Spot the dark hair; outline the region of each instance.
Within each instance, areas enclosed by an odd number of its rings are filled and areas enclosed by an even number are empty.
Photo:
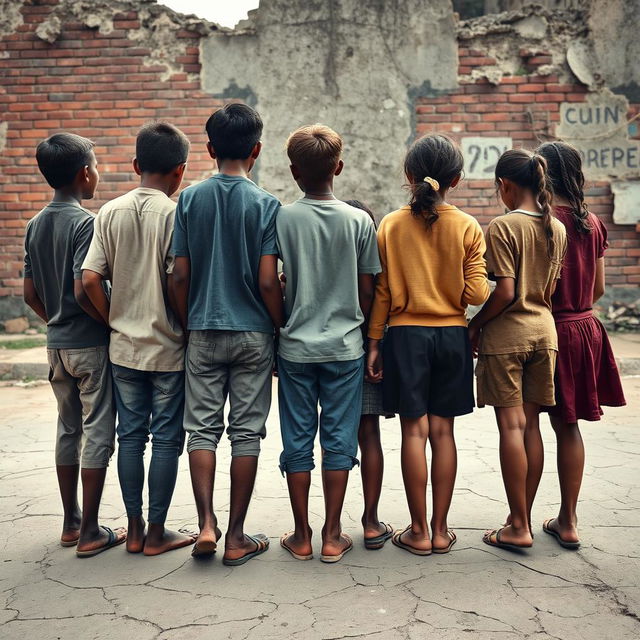
[[[582,169],[582,160],[578,151],[572,146],[563,142],[545,142],[535,151],[544,157],[547,163],[547,169],[553,192],[565,199],[570,203],[576,229],[581,234],[591,234],[592,228],[588,219],[588,212],[584,198],[584,189],[585,179]]]
[[[260,140],[262,134],[263,124],[262,120],[257,112],[249,106],[239,103],[230,103],[213,113],[207,121],[205,128],[210,142],[219,160],[248,159],[255,146]]]
[[[507,179],[522,187],[530,189],[534,196],[542,217],[543,226],[547,239],[547,249],[549,257],[553,256],[554,241],[552,223],[552,195],[551,184],[547,174],[547,164],[545,159],[542,155],[521,149],[514,149],[503,152],[496,165],[495,174],[496,182],[500,179]]]
[[[190,145],[189,141],[182,131],[171,124],[164,122],[155,122],[146,125],[139,131],[136,141],[136,157],[139,168],[142,172],[155,173],[166,175],[178,166],[187,162]]]
[[[360,201],[356,199],[351,199],[353,200],[349,200],[343,201],[347,204],[355,208],[361,209],[369,215],[373,222],[375,227],[377,227],[375,216],[373,212],[367,205]]]
[[[464,161],[461,151],[455,142],[447,136],[439,134],[431,134],[424,136],[413,143],[406,154],[404,165],[404,172],[410,180],[411,197],[409,205],[414,216],[423,218],[428,229],[438,218],[436,203],[438,199],[438,191],[449,188],[454,179],[462,173]],[[432,179],[426,182],[426,178]]]
[[[71,185],[75,179],[79,171],[90,163],[90,154],[96,143],[88,139],[71,133],[64,132],[53,135],[39,143],[36,150],[36,159],[40,171],[49,185],[55,189],[59,189]]]

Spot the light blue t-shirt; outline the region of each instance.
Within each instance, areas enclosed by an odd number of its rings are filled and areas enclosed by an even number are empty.
[[[381,271],[374,224],[368,214],[339,200],[319,200],[302,198],[293,203],[280,208],[276,224],[278,248],[286,278],[285,295],[286,326],[281,330],[279,352],[284,359],[296,362],[323,362],[355,360],[364,354],[361,327],[364,319],[359,303],[358,274],[375,274]]]
[[[276,217],[280,203],[275,197],[244,177],[218,174],[181,192],[176,210],[172,252],[177,257],[189,257],[191,269],[188,316],[188,330],[217,330],[273,332],[273,325],[260,294],[258,282],[260,256],[278,254],[275,232]]]

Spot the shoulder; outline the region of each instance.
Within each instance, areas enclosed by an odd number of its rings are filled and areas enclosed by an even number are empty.
[[[482,233],[482,229],[479,223],[475,217],[463,211],[455,206],[451,206],[447,211],[449,212],[456,224],[462,227],[466,231],[470,230],[474,232],[478,232]]]
[[[553,232],[557,233],[561,236],[566,236],[567,233],[565,225],[561,221],[554,217],[551,217],[551,224]]]
[[[492,219],[489,223],[487,229],[487,233],[496,233],[501,234],[508,233],[512,228],[518,224],[518,221],[506,214],[503,214]]]
[[[388,231],[391,229],[404,222],[413,218],[410,207],[406,206],[389,213],[384,216],[381,221],[379,227],[379,231]]]

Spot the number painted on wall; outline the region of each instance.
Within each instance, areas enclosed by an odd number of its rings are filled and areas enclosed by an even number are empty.
[[[463,137],[461,141],[462,145],[462,149],[465,159],[465,178],[473,180],[476,179],[489,180],[493,179],[496,163],[503,152],[512,147],[512,139],[508,137]]]

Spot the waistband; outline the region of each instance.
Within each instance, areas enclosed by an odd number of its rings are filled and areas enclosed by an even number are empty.
[[[561,312],[557,314],[553,313],[554,320],[557,324],[567,322],[580,320],[587,319],[593,317],[593,311],[594,310],[590,309],[585,311],[579,312]]]
[[[444,327],[454,327],[458,326],[463,327],[469,326],[464,313],[446,316],[444,315],[420,314],[415,314],[404,312],[399,314],[390,316],[388,322],[389,327],[404,326]]]

